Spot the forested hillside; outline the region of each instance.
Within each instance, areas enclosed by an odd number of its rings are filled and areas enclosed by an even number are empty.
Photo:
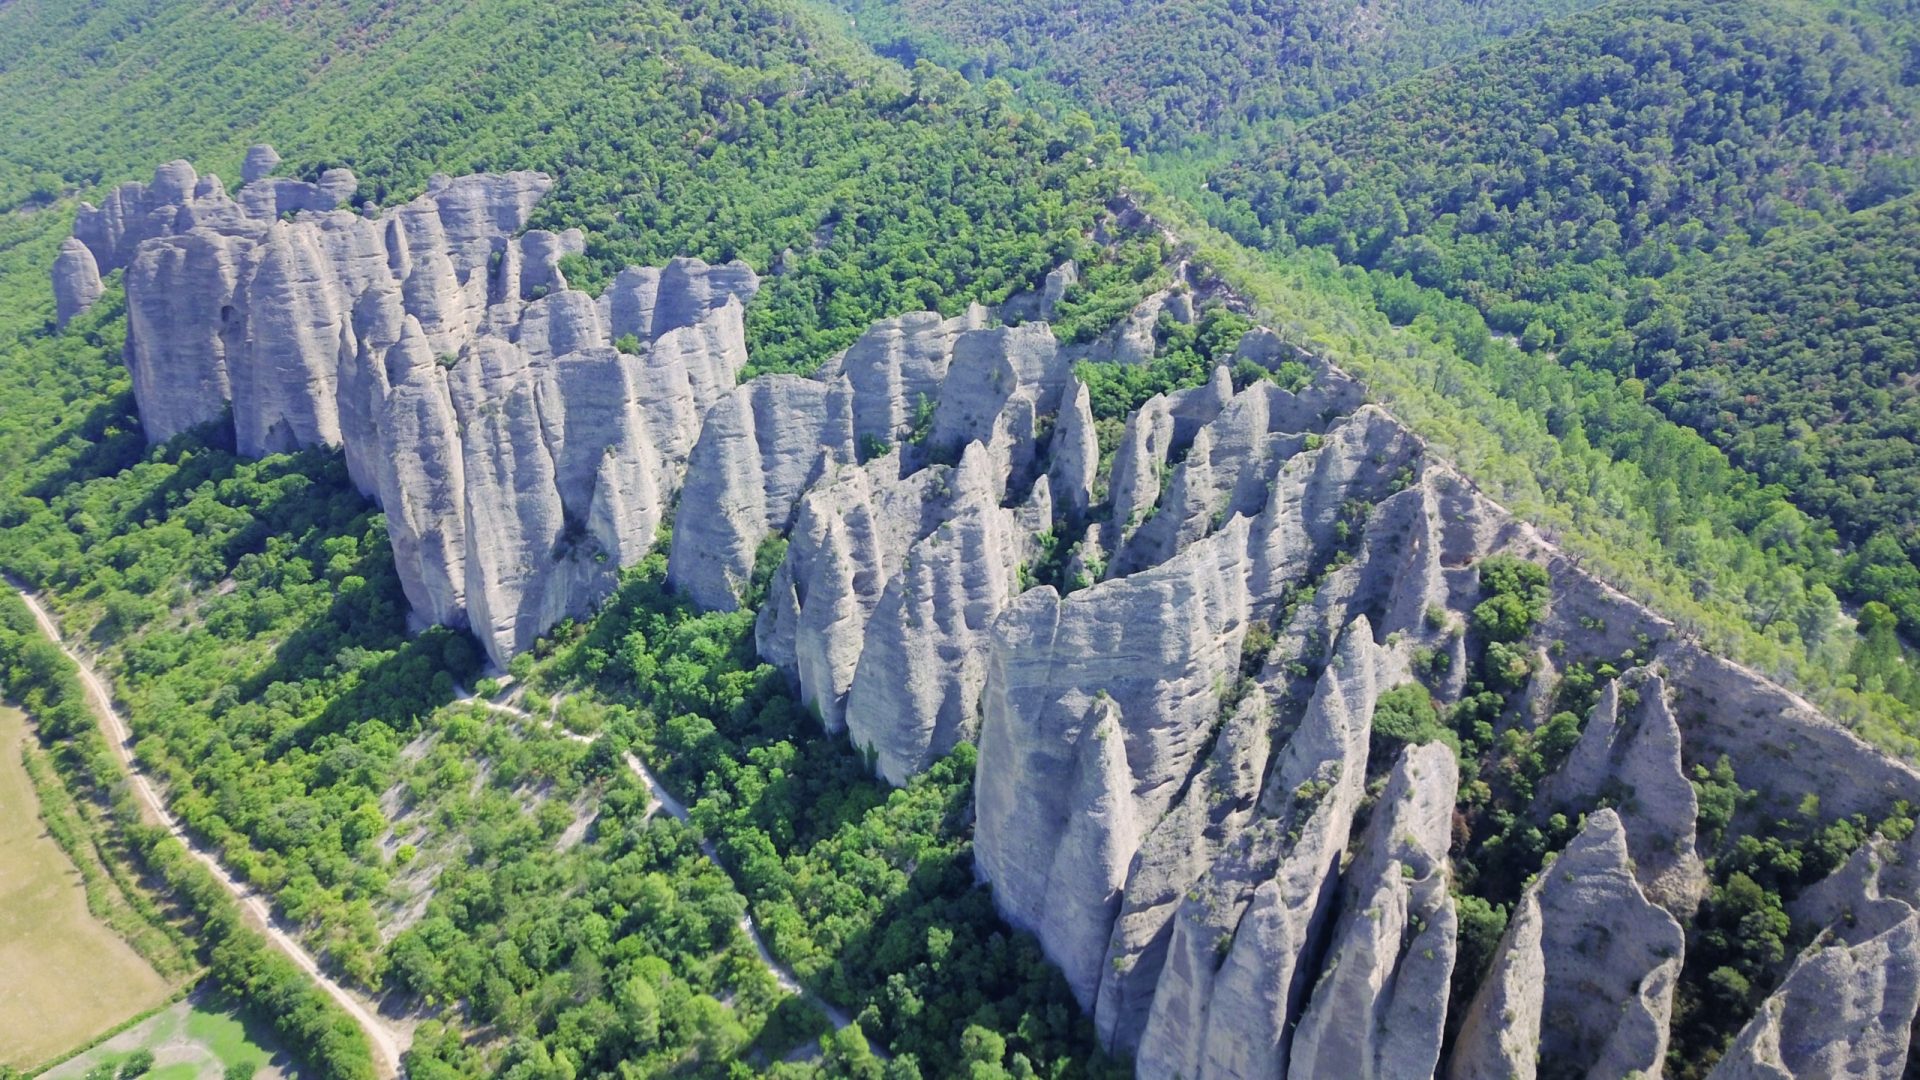
[[[1168,0],[1104,0],[1067,6],[1038,1],[941,3],[936,0],[838,0],[861,36],[886,54],[910,62],[921,55],[981,79],[996,76],[1057,91],[1118,127],[1129,144],[1142,148],[1206,147],[1212,139],[1268,127],[1271,121],[1309,117],[1535,23],[1592,5],[1593,0],[1375,0],[1358,4],[1310,0],[1172,2]]]
[[[1920,575],[1908,562],[1920,557],[1920,390],[1920,200],[1911,198],[1778,237],[1736,258],[1681,273],[1662,283],[1652,303],[1635,305],[1634,368],[1664,412],[1704,433],[1742,465],[1794,492],[1800,505],[1829,518],[1858,553],[1860,594],[1885,600],[1909,627],[1920,627]]]
[[[1293,243],[1327,247],[1344,261],[1397,272],[1476,303],[1497,331],[1521,336],[1530,347],[1561,346],[1564,358],[1619,368],[1629,348],[1615,338],[1632,280],[1660,276],[1692,258],[1724,258],[1775,229],[1875,205],[1920,184],[1920,90],[1892,23],[1877,17],[1805,3],[1756,4],[1741,0],[1624,2],[1562,21],[1354,104],[1306,127],[1265,155],[1224,169],[1214,178],[1236,232],[1265,246]]]
[[[1623,3],[1571,18],[1351,105],[1308,126],[1264,156],[1217,173],[1214,219],[1261,246],[1313,245],[1402,280],[1378,285],[1385,303],[1405,306],[1409,283],[1468,300],[1495,331],[1571,365],[1649,380],[1666,414],[1701,431],[1764,481],[1786,484],[1798,505],[1834,524],[1855,558],[1833,584],[1857,604],[1883,599],[1902,611],[1909,633],[1920,626],[1910,609],[1914,551],[1900,472],[1913,426],[1902,414],[1911,350],[1859,340],[1862,333],[1900,341],[1889,299],[1910,291],[1912,276],[1895,231],[1904,215],[1848,217],[1900,196],[1920,182],[1920,95],[1910,10],[1718,2],[1703,4]],[[1861,317],[1813,309],[1844,291],[1860,295]],[[1894,241],[1869,255],[1864,242],[1845,256],[1832,250],[1855,234]],[[1819,439],[1794,441],[1794,417],[1824,427]],[[1849,399],[1844,417],[1822,403],[1838,393]]]

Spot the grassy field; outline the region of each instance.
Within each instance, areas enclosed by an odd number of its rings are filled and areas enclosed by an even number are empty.
[[[39,1064],[166,1000],[173,988],[123,940],[89,912],[80,878],[71,862],[44,830],[31,782],[22,763],[21,746],[28,733],[23,713],[0,705],[0,868],[0,994],[0,1064],[24,1068]]]
[[[167,1008],[104,1043],[42,1074],[41,1080],[82,1080],[92,1071],[103,1065],[116,1069],[134,1051],[144,1048],[154,1053],[156,1063],[146,1080],[220,1080],[229,1068],[239,1064],[255,1066],[254,1080],[276,1080],[295,1075],[284,1056],[271,1049],[271,1035],[259,1025],[248,1023],[225,1002],[210,994],[199,994]]]

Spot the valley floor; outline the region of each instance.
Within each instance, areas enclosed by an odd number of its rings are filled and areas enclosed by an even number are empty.
[[[30,609],[41,631],[74,662],[109,746],[129,778],[131,788],[148,816],[163,825],[194,855],[236,899],[250,922],[256,923],[273,947],[287,956],[336,1001],[366,1034],[382,1077],[400,1075],[400,1058],[409,1039],[402,1025],[379,1016],[375,1007],[322,972],[315,958],[276,920],[264,899],[237,878],[206,847],[184,829],[146,775],[137,768],[131,751],[132,731],[112,705],[108,688],[85,659],[72,649],[43,605],[26,589],[18,593]],[[66,1039],[67,1046],[79,1040]]]
[[[0,876],[0,1066],[32,1068],[165,1001],[173,988],[121,938],[88,911],[85,891],[75,868],[43,826],[32,781],[23,764],[22,747],[28,736],[27,717],[17,709],[0,705],[0,866],[6,869]]]

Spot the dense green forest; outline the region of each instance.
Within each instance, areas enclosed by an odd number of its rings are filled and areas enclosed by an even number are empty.
[[[1265,248],[1294,243],[1326,247],[1344,261],[1395,272],[1474,302],[1495,328],[1535,347],[1559,346],[1564,359],[1621,368],[1630,349],[1612,333],[1624,317],[1627,281],[1658,276],[1701,255],[1723,258],[1774,229],[1878,204],[1920,185],[1917,69],[1900,49],[1895,26],[1877,16],[1796,2],[1762,5],[1740,0],[1621,2],[1552,25],[1383,92],[1310,124],[1263,156],[1221,169],[1214,178],[1230,229]]]
[[[1742,255],[1672,276],[1634,313],[1634,373],[1648,384],[1651,399],[1670,416],[1704,433],[1741,465],[1791,491],[1799,504],[1830,520],[1854,549],[1854,589],[1891,607],[1910,632],[1920,626],[1920,460],[1920,197],[1910,197],[1815,227],[1786,233]]]
[[[145,821],[120,769],[98,728],[71,660],[42,636],[25,604],[10,590],[0,597],[0,692],[32,712],[40,738],[49,744],[55,768],[75,799],[101,814],[104,833],[91,839],[117,859],[127,858],[167,907],[146,913],[159,928],[189,928],[200,959],[220,986],[270,1022],[287,1046],[319,1074],[344,1080],[374,1080],[371,1050],[351,1018],[245,921],[237,901],[165,830]]]
[[[1284,129],[1285,122],[1314,115],[1545,19],[1592,6],[1595,0],[1380,0],[1359,4],[1312,0],[1108,0],[1064,6],[1039,0],[952,3],[935,0],[833,0],[850,17],[855,31],[882,53],[910,63],[923,56],[978,79],[1003,76],[1049,99],[1069,100],[1116,126],[1129,145],[1144,149],[1203,149],[1215,138]]]
[[[1904,402],[1914,359],[1899,335],[1900,309],[1915,284],[1900,212],[1866,213],[1920,185],[1920,62],[1909,8],[1719,2],[1700,4],[1622,2],[1562,21],[1363,100],[1306,126],[1268,151],[1213,174],[1210,218],[1246,240],[1276,250],[1313,245],[1380,274],[1375,291],[1383,309],[1401,318],[1439,305],[1417,293],[1427,287],[1470,302],[1493,330],[1572,368],[1644,381],[1664,414],[1705,434],[1734,460],[1836,529],[1852,558],[1824,581],[1855,603],[1890,602],[1910,635],[1919,632],[1911,485],[1902,468],[1916,430]],[[1862,313],[1826,312],[1822,302],[1855,293]]]

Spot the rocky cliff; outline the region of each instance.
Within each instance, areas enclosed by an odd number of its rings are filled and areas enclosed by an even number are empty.
[[[237,447],[250,456],[312,446],[342,446],[355,482],[384,507],[407,599],[421,620],[470,627],[500,664],[563,616],[585,613],[650,545],[670,507],[706,412],[731,394],[745,355],[742,307],[758,287],[751,269],[686,261],[622,273],[597,299],[569,288],[559,261],[583,248],[580,234],[525,230],[528,214],[552,181],[534,173],[435,179],[421,198],[383,211],[346,208],[357,186],[350,173],[333,169],[314,183],[272,177],[277,156],[263,146],[248,155],[244,185],[232,194],[182,161],[163,166],[150,184],[124,184],[97,208],[83,207],[54,271],[63,316],[98,297],[100,272],[123,270],[129,316],[126,356],[145,433],[155,442],[231,412]]]
[[[739,379],[753,271],[686,260],[622,273],[596,298],[570,288],[561,263],[582,238],[524,228],[548,180],[532,173],[440,180],[404,207],[350,209],[352,176],[282,180],[261,148],[234,194],[179,162],[83,211],[53,270],[63,320],[99,297],[102,273],[125,272],[134,389],[151,439],[231,413],[243,453],[339,445],[357,482],[384,506],[408,598],[421,619],[470,626],[500,662],[561,618],[588,610],[649,547],[678,498],[668,581],[703,607],[736,608],[764,581],[756,641],[828,731],[844,731],[898,785],[964,740],[977,743],[975,868],[1008,922],[1037,936],[1108,1046],[1149,1077],[1658,1075],[1664,1065],[1701,905],[1711,902],[1723,840],[1785,821],[1879,823],[1920,798],[1920,777],[1756,673],[1704,652],[1662,618],[1599,581],[1452,471],[1350,377],[1259,329],[1206,382],[1151,398],[1125,418],[1096,418],[1075,364],[1149,361],[1159,320],[1196,318],[1191,275],[1088,344],[1064,348],[1043,319],[1073,281],[1065,270],[1003,312],[911,313],[880,323],[812,375]],[[1795,947],[1758,984],[1748,1015],[1726,1016],[1724,1075],[1899,1075],[1919,998],[1920,871],[1897,827],[1795,901]],[[1516,604],[1526,624],[1494,634],[1483,610],[1511,569],[1541,568]],[[1707,826],[1695,784],[1710,766],[1738,778],[1730,818]],[[1304,361],[1313,377],[1293,390],[1258,375]],[[1462,930],[1469,895],[1485,941]]]

